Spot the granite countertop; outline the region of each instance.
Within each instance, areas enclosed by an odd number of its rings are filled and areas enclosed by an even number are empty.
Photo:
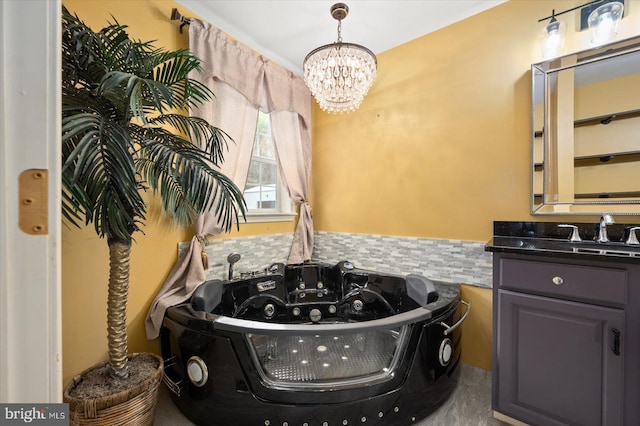
[[[562,257],[603,259],[636,263],[640,263],[640,245],[628,245],[624,243],[629,228],[638,225],[624,224],[613,224],[607,226],[608,236],[611,241],[607,243],[597,243],[594,238],[598,224],[576,224],[583,242],[572,242],[568,239],[571,234],[571,229],[558,227],[559,222],[494,222],[494,236],[485,246],[485,251],[521,254],[544,255]]]

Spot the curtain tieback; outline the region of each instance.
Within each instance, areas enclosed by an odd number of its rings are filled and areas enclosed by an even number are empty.
[[[201,258],[204,270],[208,270],[209,265],[208,258],[206,251],[206,247],[208,246],[209,242],[209,240],[205,237],[201,235],[195,235],[195,237],[201,245]]]
[[[311,206],[309,202],[305,200],[300,203],[302,208],[303,205],[308,211],[310,216],[312,217],[312,210]]]

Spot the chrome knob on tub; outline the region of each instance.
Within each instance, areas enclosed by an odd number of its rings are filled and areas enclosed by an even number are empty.
[[[208,378],[208,369],[204,361],[200,357],[196,356],[192,356],[187,363],[187,374],[190,380],[194,385],[198,387],[202,387],[207,382]]]
[[[445,338],[441,343],[439,349],[439,361],[442,366],[447,366],[450,362],[452,356],[453,350],[453,344],[450,338]]]
[[[312,322],[319,322],[322,317],[321,311],[318,309],[312,309],[309,314],[309,318],[310,318]]]
[[[357,299],[352,302],[352,308],[358,312],[363,310],[364,304],[362,300],[358,299]]]
[[[564,282],[563,278],[558,276],[556,276],[552,278],[553,285],[554,284],[558,286],[563,284]]]
[[[269,319],[273,317],[275,313],[276,310],[275,305],[271,304],[273,303],[269,303],[264,306],[263,311],[265,318]]]

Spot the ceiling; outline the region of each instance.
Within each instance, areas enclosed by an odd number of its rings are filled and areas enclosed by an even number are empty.
[[[264,56],[289,69],[298,75],[302,75],[302,64],[306,54],[315,48],[337,40],[337,21],[330,16],[330,7],[337,1],[331,0],[176,0],[177,3],[187,9],[178,11],[189,19],[189,13],[193,13],[224,31]],[[342,22],[342,38],[344,42],[356,43],[365,46],[377,54],[385,51],[500,4],[507,0],[348,0],[349,14]]]

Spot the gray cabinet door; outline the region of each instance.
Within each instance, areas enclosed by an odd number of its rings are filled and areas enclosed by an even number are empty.
[[[623,387],[623,364],[624,326],[625,312],[621,310],[500,290],[498,296],[500,325],[497,338],[497,352],[499,367],[497,380],[499,388],[497,411],[534,425],[623,425],[622,391]],[[614,353],[616,331],[620,333],[620,354]]]

